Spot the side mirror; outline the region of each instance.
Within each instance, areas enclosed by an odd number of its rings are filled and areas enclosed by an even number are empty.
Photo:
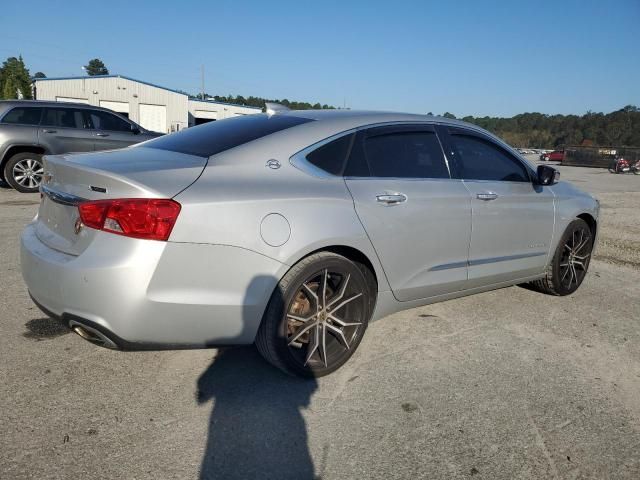
[[[537,176],[538,184],[543,185],[553,185],[558,183],[560,176],[560,172],[554,168],[547,165],[539,165],[537,168]]]
[[[140,128],[135,125],[132,124],[131,127],[131,132],[136,135],[141,133],[141,132]]]

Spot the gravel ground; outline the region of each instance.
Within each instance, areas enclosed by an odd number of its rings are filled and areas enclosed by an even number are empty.
[[[252,347],[218,350],[120,353],[96,347],[48,321],[30,301],[19,272],[18,234],[37,210],[38,195],[22,195],[0,187],[0,479],[126,478],[130,479],[237,478],[385,478],[460,478],[511,479],[640,478],[640,317],[638,248],[640,177],[610,175],[598,170],[561,167],[562,176],[598,196],[603,204],[599,252],[582,287],[571,297],[556,298],[513,287],[398,313],[372,324],[353,359],[335,374],[315,381],[302,381],[284,376],[263,362]]]

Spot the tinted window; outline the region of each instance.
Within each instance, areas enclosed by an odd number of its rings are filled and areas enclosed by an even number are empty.
[[[307,155],[306,159],[315,166],[329,173],[336,175],[341,175],[346,157],[348,155],[352,140],[353,134],[341,137],[320,147]]]
[[[435,133],[429,132],[411,131],[413,132],[400,132],[381,135],[366,138],[364,146],[365,155],[369,166],[371,176],[378,177],[424,178],[449,178],[449,174],[441,147]]]
[[[227,119],[189,128],[173,134],[161,137],[146,143],[144,147],[156,148],[207,157],[282,130],[312,121],[311,119],[285,115],[277,115],[255,114]]]
[[[42,111],[42,107],[20,107],[13,109],[6,114],[2,120],[3,123],[30,125],[39,125]]]
[[[508,181],[525,182],[530,181],[526,168],[516,159],[503,149],[486,140],[474,136],[460,135],[452,135],[452,140],[457,153],[458,163],[461,169],[462,178],[472,180]]]
[[[76,128],[80,129],[85,128],[83,111],[78,109],[66,108],[46,108],[44,114],[42,125],[69,128]]]
[[[130,124],[118,116],[105,112],[99,111],[90,111],[90,116],[93,128],[101,130],[119,131],[126,132],[131,132],[131,124]]]

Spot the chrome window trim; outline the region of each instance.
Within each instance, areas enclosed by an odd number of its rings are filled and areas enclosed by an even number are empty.
[[[433,127],[437,125],[447,125],[436,122],[415,120],[417,121],[398,121],[382,122],[364,125],[340,132],[317,142],[297,152],[290,157],[289,161],[291,165],[304,172],[318,178],[329,179],[341,178],[358,179],[387,179],[410,180],[453,180],[450,169],[449,160],[443,147],[442,142],[438,135],[437,131],[432,132],[435,134],[440,146],[450,178],[449,179],[435,178],[390,177],[346,177],[342,175],[335,175],[327,172],[312,164],[306,159],[306,155],[326,144],[345,136],[372,128],[388,126],[419,126],[421,125]]]

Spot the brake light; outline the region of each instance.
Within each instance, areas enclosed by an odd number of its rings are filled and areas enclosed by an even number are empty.
[[[110,199],[106,200],[91,201],[80,203],[78,207],[82,223],[88,227],[130,237],[145,239],[166,241],[169,237],[176,220],[181,209],[181,205],[172,199]]]

